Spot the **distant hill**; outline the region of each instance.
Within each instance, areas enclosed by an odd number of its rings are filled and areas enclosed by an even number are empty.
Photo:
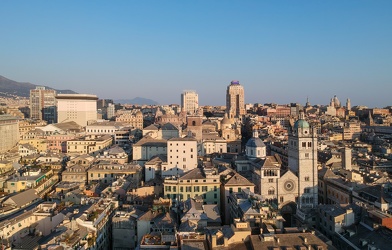
[[[36,85],[31,83],[17,82],[4,77],[0,75],[0,96],[3,95],[15,95],[23,97],[29,97],[30,95],[30,90],[36,88],[36,86],[44,86],[42,85]],[[57,90],[56,88],[57,93],[72,94],[77,93],[71,90]],[[45,86],[45,88],[49,89],[53,89],[53,88]]]
[[[129,99],[122,99],[114,100],[115,103],[124,104],[130,104],[147,105],[158,105],[158,102],[155,101],[150,99],[139,97],[135,97],[137,98]]]

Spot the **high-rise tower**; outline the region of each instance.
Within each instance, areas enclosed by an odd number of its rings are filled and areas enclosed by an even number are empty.
[[[296,121],[292,130],[289,135],[288,152],[288,166],[293,173],[297,175],[298,179],[298,201],[297,199],[298,208],[303,209],[316,207],[318,203],[318,183],[317,152],[317,141],[316,130],[312,128],[304,118],[304,115],[301,111],[300,115],[300,119]]]
[[[181,109],[188,114],[195,114],[199,106],[198,105],[198,95],[195,91],[191,90],[185,90],[181,95]]]
[[[56,111],[56,101],[55,97],[56,95],[56,91],[51,89],[45,89],[45,87],[37,86],[36,89],[30,89],[30,118],[33,119],[45,120],[49,123],[55,123],[57,118]]]
[[[351,100],[348,98],[346,102],[346,108],[349,112],[351,109]]]
[[[231,81],[231,84],[227,87],[226,100],[226,114],[227,112],[229,118],[236,118],[246,114],[244,98],[244,89],[237,80]]]

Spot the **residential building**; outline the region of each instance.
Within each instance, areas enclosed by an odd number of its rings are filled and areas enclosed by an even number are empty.
[[[97,120],[97,102],[98,98],[96,95],[82,94],[59,94],[56,96],[57,104],[58,122],[61,123],[73,121],[81,126],[85,127],[89,123]]]
[[[160,210],[154,211],[149,210],[144,214],[137,219],[137,235],[139,244],[141,249],[168,249],[167,247],[172,245],[175,246],[176,244],[177,218],[173,213],[165,212]]]
[[[38,154],[39,150],[33,146],[27,143],[23,144],[19,144],[18,147],[18,151],[20,156],[23,157],[31,155],[35,155]]]
[[[19,123],[19,136],[22,138],[24,134],[38,127],[42,127],[46,125],[47,125],[47,123],[46,121],[38,120],[28,120],[24,119],[26,120],[20,120]],[[14,117],[13,117],[14,119],[16,118]]]
[[[206,227],[206,237],[209,248],[204,248],[207,249],[215,250],[222,249],[238,249],[242,250],[245,249],[249,249],[245,242],[251,234],[251,228],[249,222],[245,222],[238,219],[236,219],[233,224],[229,225],[225,225],[221,227]]]
[[[220,204],[220,175],[213,173],[209,174],[200,168],[196,168],[189,171],[180,177],[174,176],[170,177],[166,177],[163,184],[164,188],[164,197],[170,198],[174,201],[182,201],[190,198],[194,198],[197,196],[201,196],[206,204]]]
[[[98,202],[94,204],[87,210],[78,218],[76,218],[77,225],[87,228],[92,235],[92,245],[89,249],[111,249],[112,243],[112,235],[111,233],[112,219],[116,210],[118,207],[118,202],[108,198],[107,199],[101,198]]]
[[[352,140],[359,139],[362,131],[360,124],[360,122],[347,122],[343,128],[343,140]]]
[[[227,141],[216,133],[210,133],[206,134],[203,134],[203,137],[201,145],[201,155],[204,155],[218,153],[227,153]]]
[[[49,202],[45,202],[40,204],[35,208],[31,210],[25,212],[19,215],[12,217],[12,220],[5,220],[0,223],[0,233],[2,240],[3,246],[2,244],[3,249],[32,249],[31,247],[19,248],[19,247],[28,237],[28,235],[34,234],[38,235],[47,236],[63,221],[65,217],[64,214],[59,212],[60,207],[56,205],[56,203]]]
[[[154,139],[150,137],[146,136],[148,137],[144,137],[136,143],[132,145],[133,150],[133,160],[142,166],[153,157],[157,155],[163,154],[167,154],[167,140],[161,139]]]
[[[50,135],[46,137],[47,145],[47,149],[53,152],[56,152],[63,153],[67,152],[67,142],[68,140],[72,140],[76,138],[76,135],[74,134],[58,134],[56,135]]]
[[[268,203],[262,201],[261,196],[253,193],[248,189],[241,189],[239,192],[233,191],[230,195],[228,199],[229,213],[228,215],[230,223],[234,223],[237,218],[241,221],[248,222],[250,226],[254,232],[260,232],[262,220],[267,218],[267,216],[270,212],[270,208]]]
[[[95,157],[87,154],[83,154],[79,155],[75,156],[77,157],[72,157],[72,155],[67,163],[67,166],[79,165],[87,167],[91,166],[91,164],[95,161]]]
[[[167,163],[167,155],[162,155],[162,154],[151,158],[151,160],[145,163],[144,167],[145,171],[144,175],[145,177],[145,182],[147,182],[154,179],[159,176],[160,178],[162,175],[162,165],[165,163]]]
[[[101,161],[87,170],[88,176],[88,183],[94,182],[111,183],[115,181],[122,176],[127,175],[132,177],[132,186],[137,187],[142,179],[141,180],[142,174],[142,168],[137,164],[122,164],[106,162]]]
[[[112,220],[112,229],[113,249],[117,249],[130,250],[137,248],[137,221],[136,223],[137,217],[142,216],[142,211],[135,209],[129,212],[121,211],[116,211],[116,213]]]
[[[74,166],[67,167],[65,171],[62,172],[62,181],[66,182],[75,183],[86,184],[87,182],[87,171],[89,168],[88,166],[76,165],[72,165]]]
[[[104,135],[108,134],[113,135],[115,135],[116,132],[128,126],[130,126],[124,122],[104,121],[98,121],[100,122],[95,122],[87,125],[86,128],[86,132],[87,134]]]
[[[167,165],[162,170],[162,176],[170,176],[174,175],[176,176],[183,173],[196,168],[198,164],[197,155],[197,140],[192,137],[185,137],[183,138],[172,138],[167,141]]]
[[[113,144],[113,140],[112,136],[108,135],[87,135],[81,137],[70,140],[67,141],[67,153],[70,154],[78,155],[85,154],[91,154],[96,155],[100,152],[102,152],[106,149],[107,149]]]
[[[221,194],[221,204],[223,208],[224,214],[223,212],[224,220],[224,221],[226,225],[230,224],[231,218],[230,216],[229,198],[232,192],[240,192],[244,189],[247,189],[254,193],[254,189],[255,185],[244,177],[239,174],[240,173],[235,173],[234,175],[230,176],[222,183]]]
[[[121,164],[128,163],[128,154],[122,148],[117,145],[114,146],[104,151],[101,154],[97,155],[97,159]]]
[[[30,118],[37,120],[44,120],[50,123],[57,123],[56,104],[56,91],[52,89],[47,89],[41,86],[37,86],[36,89],[30,89]]]
[[[348,227],[355,223],[355,215],[352,209],[348,207],[349,208],[344,208],[338,205],[319,205],[317,209],[318,213],[317,223],[317,227],[320,231],[322,233],[326,236],[331,239],[335,233],[342,233],[344,227]]]
[[[121,114],[116,117],[116,122],[120,122],[124,123],[128,126],[132,128],[141,129],[142,131],[143,127],[143,113],[139,110],[133,110],[129,111],[125,111]]]

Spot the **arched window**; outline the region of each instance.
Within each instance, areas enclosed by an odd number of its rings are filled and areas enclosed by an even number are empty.
[[[268,195],[274,195],[275,193],[275,192],[274,188],[270,188],[268,191]]]

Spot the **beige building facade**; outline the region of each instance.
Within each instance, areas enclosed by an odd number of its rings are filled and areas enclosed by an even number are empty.
[[[246,114],[245,105],[244,94],[244,90],[243,86],[240,85],[239,81],[231,81],[231,84],[227,87],[226,96],[226,113],[228,114],[229,118],[237,118],[241,116]]]
[[[18,118],[12,116],[6,115],[0,115],[0,154],[4,153],[13,148],[18,143],[19,139],[19,133]]]
[[[97,102],[98,98],[96,95],[82,94],[59,94],[56,96],[57,104],[58,122],[61,123],[66,122],[73,121],[82,126],[86,126],[90,122],[97,120]]]

